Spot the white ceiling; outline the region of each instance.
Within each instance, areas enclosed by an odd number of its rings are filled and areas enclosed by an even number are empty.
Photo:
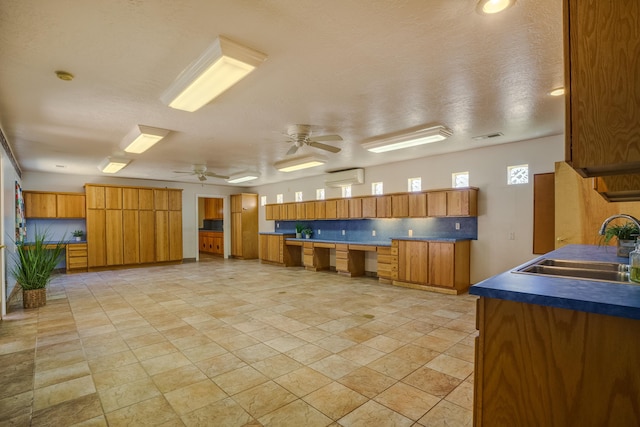
[[[354,167],[363,167],[563,133],[564,125],[564,98],[547,96],[548,91],[563,84],[562,0],[517,0],[516,5],[496,16],[478,15],[475,0],[44,0],[2,0],[0,7],[0,124],[23,170],[100,176],[97,166],[106,156],[123,154],[119,147],[122,138],[137,124],[169,129],[174,132],[145,153],[126,156],[134,160],[116,176],[160,180],[198,182],[197,177],[172,173],[176,170],[189,170],[194,163],[205,163],[212,172],[225,175],[256,169],[261,175],[258,185]],[[162,105],[159,97],[173,81],[220,34],[267,54],[269,58],[252,74],[206,106],[191,114]],[[290,146],[283,134],[291,124],[314,124],[316,135],[339,133],[344,139],[340,154],[325,153],[329,163],[322,167],[287,174],[276,171],[272,163],[283,159]],[[446,124],[455,134],[444,142],[382,154],[370,153],[359,146],[362,139],[434,122]],[[76,76],[70,83],[55,78],[54,70],[66,70]],[[477,142],[471,137],[501,131],[503,137]],[[223,185],[226,181],[210,177],[205,183]],[[306,146],[297,153],[324,153]]]

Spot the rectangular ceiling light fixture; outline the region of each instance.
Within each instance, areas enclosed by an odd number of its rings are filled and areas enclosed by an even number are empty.
[[[190,112],[194,112],[211,101],[250,73],[267,58],[265,54],[237,43],[223,36],[219,36],[203,53],[194,63],[182,72],[162,96],[161,100],[170,107]]]
[[[103,160],[97,168],[104,173],[111,173],[109,174],[115,173],[119,171],[130,163],[130,159],[116,158],[112,158],[110,157]]]
[[[279,171],[284,172],[290,172],[313,167],[319,166],[326,163],[326,159],[316,156],[309,156],[305,157],[301,157],[293,159],[285,160],[277,162],[274,165]]]
[[[122,141],[121,146],[125,152],[138,154],[142,153],[150,148],[166,136],[170,132],[169,130],[142,125],[136,125],[132,131],[128,133]]]
[[[229,183],[233,183],[231,184],[246,182],[254,180],[260,177],[260,174],[252,172],[248,172],[244,173],[236,174],[227,179],[228,184]]]
[[[367,140],[361,144],[363,148],[375,153],[379,153],[401,149],[412,147],[420,145],[444,140],[452,135],[451,130],[442,125],[438,125],[425,128],[414,128],[400,132],[385,135]]]

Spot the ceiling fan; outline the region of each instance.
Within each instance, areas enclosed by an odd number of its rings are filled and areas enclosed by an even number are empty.
[[[206,165],[198,164],[194,164],[191,171],[173,171],[174,173],[183,174],[188,174],[197,176],[200,181],[206,181],[207,177],[211,177],[223,179],[228,179],[229,176],[222,175],[211,172],[207,172],[207,168]]]
[[[287,130],[287,135],[290,141],[293,142],[293,146],[287,151],[286,155],[295,154],[299,148],[305,145],[334,153],[340,152],[341,148],[336,147],[322,143],[323,142],[336,141],[343,141],[342,137],[338,135],[326,135],[312,136],[312,125],[304,125],[298,124],[289,126]]]

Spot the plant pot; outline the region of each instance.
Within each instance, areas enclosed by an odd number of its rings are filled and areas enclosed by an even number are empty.
[[[306,239],[310,239],[311,237],[312,236],[308,234],[306,235],[305,236]]]
[[[80,242],[82,238],[81,236],[76,236],[75,239],[75,241]]]
[[[634,250],[635,246],[635,240],[618,240],[617,252],[617,256],[622,257],[629,257],[629,253]]]
[[[46,288],[40,288],[42,289],[23,290],[23,307],[26,309],[36,308],[41,307],[46,305]]]
[[[302,234],[297,232],[296,233],[296,238],[298,239],[302,238]]]

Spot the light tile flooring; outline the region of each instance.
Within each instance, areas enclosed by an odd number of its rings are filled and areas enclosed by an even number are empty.
[[[50,288],[46,307],[27,311],[15,305],[0,324],[0,425],[33,426],[103,425],[226,426],[462,426],[471,425],[475,323],[475,296],[449,296],[385,285],[372,278],[346,278],[331,272],[308,272],[301,268],[283,268],[249,261],[214,259],[172,266],[55,276]]]

